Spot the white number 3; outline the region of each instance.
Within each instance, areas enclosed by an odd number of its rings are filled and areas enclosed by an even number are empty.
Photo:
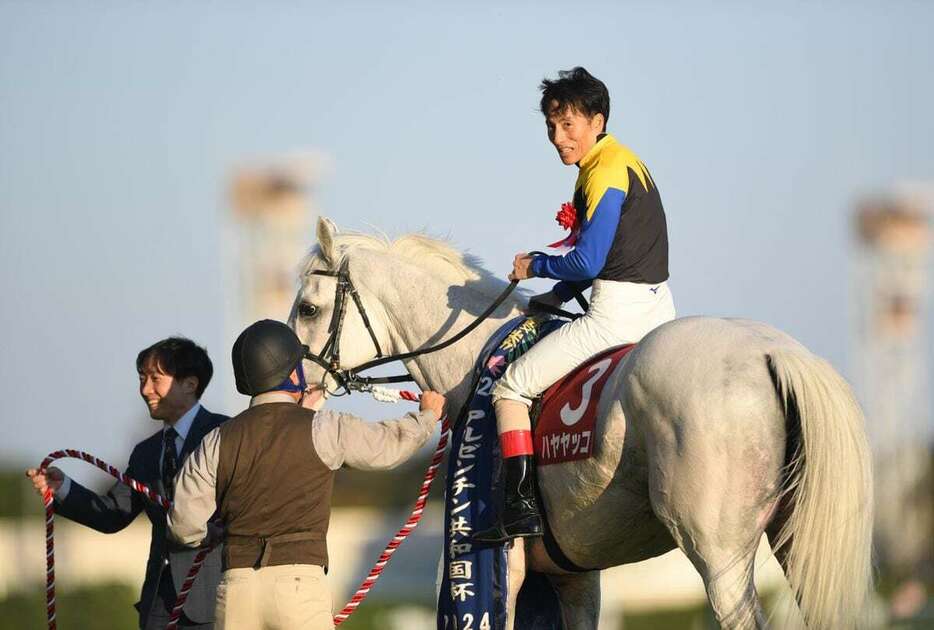
[[[612,363],[612,358],[607,358],[602,360],[590,367],[589,371],[593,375],[582,385],[582,399],[580,405],[576,408],[572,408],[570,403],[566,403],[560,412],[560,418],[563,424],[567,426],[571,426],[577,423],[583,417],[585,412],[589,405],[593,388],[595,384],[607,370]]]

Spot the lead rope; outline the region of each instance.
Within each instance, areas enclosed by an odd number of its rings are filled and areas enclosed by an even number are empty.
[[[392,556],[405,539],[414,531],[423,514],[430,488],[447,446],[449,430],[449,422],[446,414],[442,419],[441,434],[433,456],[423,479],[419,494],[412,511],[407,520],[387,545],[368,575],[362,582],[349,602],[333,619],[334,626],[338,626],[350,616],[364,599],[385,568]],[[400,399],[411,401],[418,401],[418,395],[409,391],[373,386],[371,394],[380,402],[395,402]]]
[[[49,465],[55,460],[63,458],[74,458],[81,459],[97,467],[164,508],[167,512],[171,508],[172,503],[143,484],[121,472],[105,462],[85,452],[71,449],[51,452],[40,464],[40,471],[44,473]],[[56,630],[55,582],[54,563],[54,517],[53,496],[51,490],[47,488],[43,496],[46,514],[46,541],[47,583],[46,592],[48,629]],[[176,630],[183,608],[195,579],[208,553],[213,549],[213,545],[198,552],[177,596],[166,630]]]
[[[426,472],[412,513],[388,544],[369,573],[346,606],[333,619],[335,627],[349,618],[363,600],[386,566],[395,551],[416,527],[422,516],[432,482],[435,477],[447,444],[449,427],[448,418],[444,415],[438,445]],[[143,484],[121,472],[114,467],[88,453],[72,449],[51,452],[40,464],[40,470],[43,474],[53,461],[63,458],[73,458],[80,459],[95,466],[161,506],[167,511],[172,507],[172,503]],[[46,593],[48,630],[56,630],[55,578],[54,559],[54,508],[52,491],[47,488],[43,495],[46,515],[46,548],[47,580]],[[213,549],[213,545],[198,552],[179,592],[166,630],[175,630],[193,583],[208,553]],[[382,402],[395,402],[401,399],[417,402],[420,397],[411,391],[398,391],[380,387],[373,387],[373,396]]]

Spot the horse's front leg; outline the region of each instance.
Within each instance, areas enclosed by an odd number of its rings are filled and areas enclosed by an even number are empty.
[[[551,560],[540,538],[531,539],[527,551],[527,564],[532,570],[546,574],[557,594],[560,605],[563,627],[570,630],[597,630],[600,615],[601,595],[600,570],[575,573],[569,572],[561,568]]]
[[[513,630],[514,624],[517,598],[525,578],[527,565],[527,557],[524,537],[513,540],[507,552],[507,617],[505,630]]]
[[[590,571],[585,573],[549,575],[548,579],[556,591],[559,599],[563,624],[563,628],[578,630],[597,630],[600,611],[601,596],[600,585],[600,571]]]

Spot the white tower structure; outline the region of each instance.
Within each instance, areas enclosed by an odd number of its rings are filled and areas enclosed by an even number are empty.
[[[269,318],[284,321],[288,316],[295,294],[298,265],[314,240],[312,229],[314,214],[308,192],[315,179],[320,161],[312,157],[302,157],[262,167],[241,168],[232,179],[230,191],[234,223],[233,236],[232,269],[237,275],[233,288],[239,296],[237,313],[232,322],[237,333],[254,320]]]
[[[867,430],[873,447],[876,507],[876,537],[881,562],[897,580],[915,579],[923,563],[930,562],[932,515],[930,500],[932,435],[930,411],[931,375],[927,368],[930,352],[928,289],[931,196],[905,193],[866,201],[858,207],[854,217],[858,244],[856,265],[857,321],[857,355],[859,362],[859,391],[866,415]]]

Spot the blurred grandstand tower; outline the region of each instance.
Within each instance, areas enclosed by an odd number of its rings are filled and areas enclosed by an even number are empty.
[[[259,319],[268,318],[284,321],[288,317],[296,292],[298,267],[308,249],[315,241],[313,229],[315,214],[310,191],[326,168],[327,161],[317,154],[300,154],[296,156],[243,166],[235,170],[229,182],[229,200],[230,220],[226,222],[224,240],[226,348],[230,348],[238,334],[249,324]],[[232,378],[224,381],[224,393],[231,409],[242,409],[243,398],[236,392]]]
[[[230,188],[234,225],[231,273],[237,273],[234,289],[239,296],[238,312],[231,323],[238,331],[251,322],[264,318],[283,320],[287,318],[295,296],[298,265],[314,240],[312,229],[314,214],[308,192],[320,170],[321,160],[313,156],[302,156],[262,167],[242,168],[235,173]]]
[[[932,432],[930,422],[931,375],[927,366],[930,355],[928,282],[932,200],[934,196],[919,190],[906,190],[890,197],[867,200],[858,206],[854,217],[858,244],[856,265],[857,323],[857,343],[859,367],[859,391],[863,400],[874,457],[877,552],[883,575],[903,584],[919,584],[931,579],[932,547]]]

